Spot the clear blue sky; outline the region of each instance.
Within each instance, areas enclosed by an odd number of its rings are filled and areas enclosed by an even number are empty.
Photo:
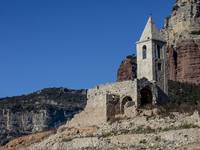
[[[13,96],[31,93],[44,88],[55,87],[65,87],[71,89],[88,89],[100,84],[116,82],[117,78],[117,71],[123,59],[128,55],[136,53],[136,47],[135,42],[138,41],[149,17],[151,11],[155,23],[158,29],[162,28],[164,24],[164,18],[169,16],[173,6],[176,0],[93,0],[0,0],[0,50],[1,54],[0,65],[0,97]]]

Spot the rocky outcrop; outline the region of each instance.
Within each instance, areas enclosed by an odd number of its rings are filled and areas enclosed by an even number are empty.
[[[15,139],[11,141],[7,144],[4,146],[0,147],[0,150],[15,149],[21,149],[19,148],[18,147],[24,144],[28,144],[27,143],[35,141],[35,142],[43,139],[48,136],[52,134],[55,134],[56,132],[56,130],[51,130],[53,131],[48,131],[36,134],[25,136],[21,137],[17,139]]]
[[[200,0],[177,0],[173,7],[173,9],[169,17],[165,18],[165,23],[164,27],[160,31],[161,35],[164,37],[167,42],[168,64],[168,79],[176,81],[194,83],[200,83],[199,77],[200,71],[200,50],[199,46],[200,40]]]
[[[163,28],[163,29],[160,30],[161,35],[164,37],[167,42],[168,47],[170,47],[172,45],[176,47],[176,44],[181,41],[183,40],[194,39],[199,39],[199,35],[198,31],[200,30],[200,0],[177,0],[173,7],[172,11],[169,17],[165,18],[165,24]]]
[[[181,82],[198,83],[200,83],[200,39],[193,39],[195,40],[190,39],[192,40],[187,40],[177,43],[176,47],[174,48],[171,47],[169,50],[169,58],[168,65],[169,75],[168,73],[169,79]]]
[[[86,103],[86,90],[72,90],[65,88],[48,88],[26,95],[12,97],[0,98],[0,146],[4,145],[14,138],[47,130],[54,128],[56,129],[70,119],[74,117],[73,116],[84,108]]]
[[[69,118],[73,117],[73,114],[67,114],[66,109],[63,109],[53,108],[51,109],[46,109],[40,110],[37,112],[32,111],[28,112],[29,111],[21,112],[13,112],[8,109],[6,109],[0,110],[0,125],[1,123],[0,132],[2,136],[5,133],[9,135],[9,133],[12,134],[17,134],[21,133],[26,134],[35,133],[40,131],[44,131],[46,129],[52,128],[56,128],[63,124]]]
[[[174,5],[171,13],[169,17],[165,18],[165,23],[164,27],[160,30],[160,34],[164,37],[167,42],[168,69],[168,79],[176,81],[193,83],[200,84],[200,49],[199,45],[200,41],[200,0],[177,0]],[[128,59],[126,58],[121,64],[118,70],[117,78],[117,82],[128,80],[134,80],[137,76],[137,69],[136,60],[133,64],[133,59]]]
[[[66,136],[73,136],[78,134],[81,135],[86,135],[97,131],[98,129],[98,127],[93,127],[95,126],[91,127],[83,127],[78,129],[74,129],[70,131],[65,131],[61,134],[64,134]],[[62,127],[59,131],[58,129],[58,132],[63,130],[62,129]]]
[[[136,57],[135,57],[131,55],[130,55],[128,56],[127,56],[125,60],[123,60],[121,64],[119,70],[118,68],[117,77],[117,82],[128,81],[126,80],[131,80],[133,81],[136,77],[137,79],[137,64],[136,64],[137,62]]]
[[[141,110],[136,117],[130,118],[121,118],[112,123],[99,124],[99,127],[86,127],[77,129],[71,128],[66,128],[66,126],[61,126],[58,130],[57,134],[53,134],[46,137],[44,139],[38,138],[35,141],[35,135],[28,138],[21,138],[14,140],[9,143],[4,147],[0,147],[0,149],[6,150],[11,147],[15,149],[26,150],[39,150],[43,149],[47,150],[58,149],[62,150],[69,149],[83,149],[96,150],[103,149],[101,150],[112,149],[145,149],[149,150],[154,149],[169,149],[171,150],[179,148],[181,150],[186,148],[191,149],[191,147],[195,148],[199,148],[200,130],[198,126],[198,119],[199,115],[196,110],[193,115],[185,114],[187,113],[181,114],[176,112],[172,112],[169,116],[164,117],[159,113],[150,117],[144,116],[146,110]],[[28,139],[32,139],[31,143]],[[24,144],[19,144],[22,142]]]

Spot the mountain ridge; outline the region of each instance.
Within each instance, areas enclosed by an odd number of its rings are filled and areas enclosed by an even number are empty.
[[[53,128],[57,128],[61,125],[64,124],[67,120],[72,118],[75,114],[84,109],[87,100],[86,96],[87,90],[82,89],[80,90],[72,90],[65,88],[47,88],[31,93],[27,95],[8,97],[2,98],[0,100],[0,133],[1,145],[5,145],[10,139],[16,138],[20,136],[35,133]]]

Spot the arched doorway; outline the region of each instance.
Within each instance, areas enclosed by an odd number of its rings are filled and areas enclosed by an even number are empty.
[[[152,104],[152,93],[149,87],[144,87],[140,92],[140,96],[141,106],[147,105],[148,104]]]
[[[132,101],[132,98],[129,96],[127,96],[123,98],[121,105],[121,114],[124,114],[124,108],[125,104]]]

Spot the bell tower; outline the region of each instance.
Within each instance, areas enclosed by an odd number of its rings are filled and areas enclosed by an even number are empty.
[[[163,38],[160,34],[151,16],[150,16],[140,39],[137,43],[136,41],[137,49],[137,78],[140,79],[144,77],[145,77],[151,82],[156,82],[156,84],[158,88],[158,101],[162,101],[160,100],[165,96],[163,95],[168,95],[168,89],[167,68],[166,47],[166,43]]]

